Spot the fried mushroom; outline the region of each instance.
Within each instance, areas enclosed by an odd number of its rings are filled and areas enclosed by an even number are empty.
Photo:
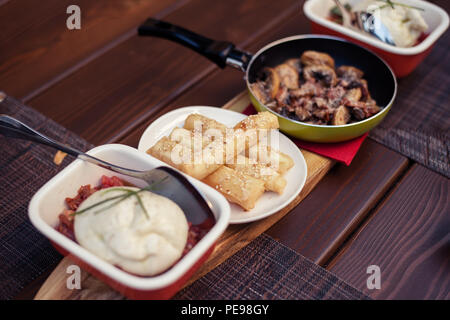
[[[317,65],[325,65],[333,69],[334,69],[335,65],[333,58],[329,55],[328,54],[310,50],[309,50],[307,51],[306,51],[302,54],[300,59],[302,64],[306,66]]]
[[[311,118],[311,112],[309,111],[305,108],[301,106],[299,106],[295,108],[295,114],[300,121],[305,121]]]
[[[362,93],[361,88],[353,88],[349,90],[348,90],[345,95],[344,98],[349,99],[347,100],[351,101],[355,102],[360,100],[362,96]]]
[[[289,89],[294,89],[298,88],[299,79],[299,75],[297,71],[291,66],[286,63],[277,66],[275,69],[279,77],[280,81],[280,83],[284,86]]]
[[[287,87],[283,86],[281,86],[277,93],[276,97],[275,95],[275,100],[277,101],[279,105],[283,106],[288,104],[289,102],[289,93]]]
[[[338,67],[336,70],[336,72],[339,77],[352,79],[360,79],[363,77],[364,73],[363,71],[357,68],[356,67],[343,65],[343,66]]]
[[[253,83],[250,85],[251,89],[252,92],[257,99],[259,101],[264,104],[268,103],[270,100],[270,99],[267,92],[265,88],[265,83],[261,81],[259,81],[254,83]]]
[[[321,83],[325,86],[330,87],[335,86],[337,82],[337,77],[334,69],[326,65],[309,65],[303,69],[303,75],[306,81],[313,81],[311,80],[317,81]]]
[[[277,72],[272,68],[265,68],[263,72],[265,77],[266,87],[269,93],[269,95],[272,99],[276,97],[278,91],[280,86],[280,78]]]
[[[335,111],[333,116],[332,125],[342,125],[346,124],[350,121],[351,117],[350,113],[348,109],[348,108],[343,105],[340,105]]]
[[[265,104],[272,102],[276,96],[280,87],[280,79],[276,71],[272,68],[266,67],[262,71],[257,82],[251,84],[250,86],[251,90],[256,97],[259,101]]]
[[[340,82],[341,85],[349,89],[357,87],[361,87],[362,85],[361,81],[364,74],[360,69],[350,66],[342,65],[344,66],[337,67],[336,72],[339,78]]]
[[[319,84],[315,83],[315,78],[313,83],[313,81],[308,81],[306,82],[297,89],[291,90],[291,95],[296,98],[300,97],[309,96],[318,96],[322,95],[323,91],[323,89]]]
[[[290,66],[295,69],[298,73],[301,73],[301,68],[302,70],[301,63],[301,62],[299,58],[292,58],[287,60],[286,59],[285,64],[286,64]]]

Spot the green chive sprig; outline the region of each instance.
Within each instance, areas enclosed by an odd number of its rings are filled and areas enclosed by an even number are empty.
[[[112,202],[111,204],[101,209],[94,212],[95,215],[100,212],[111,208],[130,197],[135,196],[141,208],[145,214],[148,220],[149,219],[149,215],[145,207],[139,194],[144,191],[149,191],[154,190],[155,186],[164,181],[168,177],[166,177],[158,181],[153,183],[145,187],[135,191],[129,190],[124,188],[120,188],[108,189],[102,191],[105,193],[112,191],[123,191],[124,193],[98,202],[81,210],[72,213],[72,215],[78,215],[97,207],[103,204],[107,203]]]
[[[419,7],[413,6],[406,4],[395,2],[391,0],[378,0],[383,2],[387,3],[386,4],[379,7],[379,9],[382,9],[389,6],[390,7],[393,9],[395,9],[395,5],[406,7],[412,9],[420,10],[421,11],[425,11],[424,9]]]

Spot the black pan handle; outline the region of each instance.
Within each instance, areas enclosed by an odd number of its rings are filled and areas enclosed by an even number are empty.
[[[138,34],[141,36],[154,36],[174,41],[187,47],[201,54],[213,62],[221,68],[224,68],[227,64],[245,72],[252,57],[251,54],[236,49],[233,43],[225,41],[218,41],[210,39],[183,28],[164,21],[148,18],[138,29]]]

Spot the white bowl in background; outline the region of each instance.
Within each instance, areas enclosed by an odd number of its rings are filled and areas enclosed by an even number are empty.
[[[449,25],[449,17],[445,10],[432,3],[420,0],[397,0],[400,2],[425,9],[421,13],[429,27],[426,38],[418,44],[412,47],[404,48],[393,46],[385,43],[369,35],[345,27],[328,19],[330,10],[336,3],[332,0],[307,0],[304,4],[303,9],[306,16],[311,22],[312,33],[332,35],[342,37],[370,49],[382,57],[390,66],[397,77],[402,77],[411,73],[430,52],[433,46],[440,36],[445,32]],[[360,0],[341,1],[344,3],[355,4]]]

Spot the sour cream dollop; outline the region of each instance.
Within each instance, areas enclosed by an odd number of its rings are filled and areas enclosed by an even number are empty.
[[[163,272],[174,264],[182,255],[188,236],[188,225],[185,215],[179,206],[168,198],[160,196],[148,191],[143,191],[138,194],[147,212],[148,217],[134,195],[116,204],[111,205],[114,201],[109,201],[75,216],[74,228],[76,239],[79,244],[99,257],[129,272],[144,276],[151,276]],[[114,187],[95,192],[80,205],[79,211],[109,198],[125,194],[124,189],[132,191],[140,190],[133,187]]]
[[[394,4],[394,9],[384,1],[372,0],[367,0],[356,3],[354,10],[357,11],[365,10],[372,13],[380,18],[382,22],[388,29],[397,47],[410,47],[415,45],[422,33],[427,31],[428,26],[421,14],[419,10],[398,4]]]

